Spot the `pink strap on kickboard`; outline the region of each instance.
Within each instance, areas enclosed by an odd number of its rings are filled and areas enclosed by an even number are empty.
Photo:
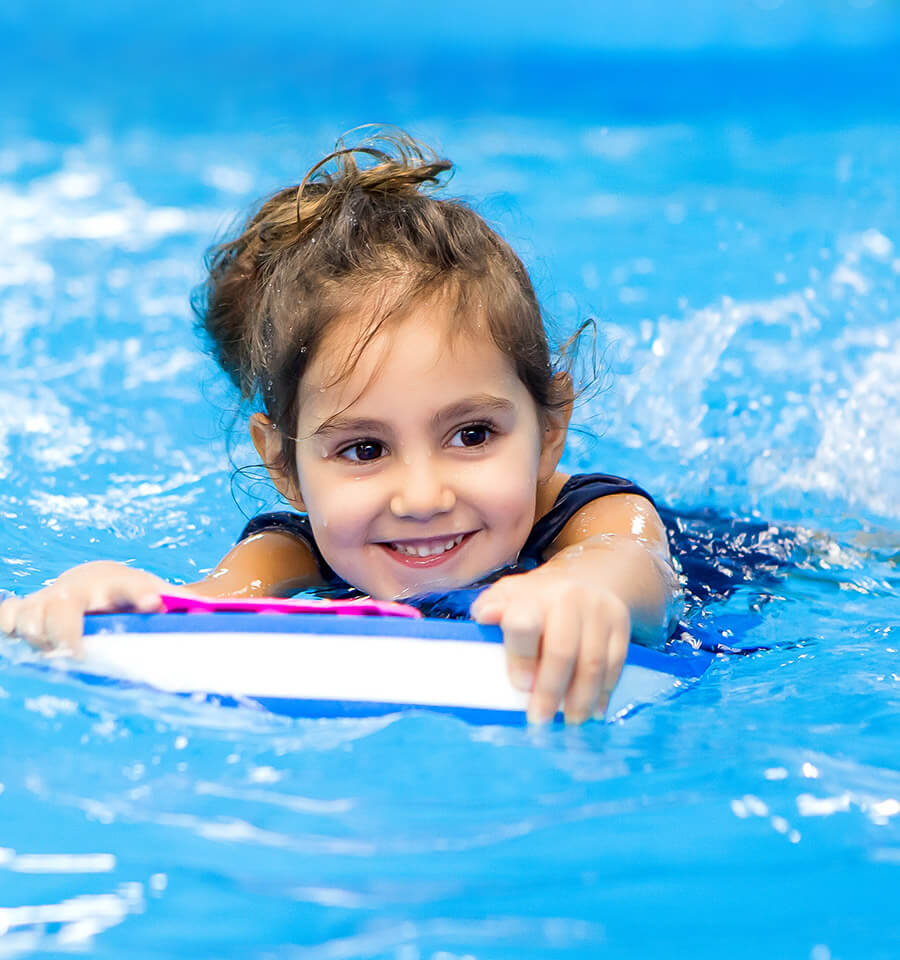
[[[422,618],[422,613],[414,607],[401,603],[375,600],[370,598],[355,600],[328,600],[267,598],[241,599],[214,599],[178,594],[160,593],[165,612],[216,612],[220,611],[243,612],[264,612],[316,614],[386,616],[413,618]]]

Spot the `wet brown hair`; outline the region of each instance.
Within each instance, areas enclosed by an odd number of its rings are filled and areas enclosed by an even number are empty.
[[[401,131],[371,135],[350,147],[342,137],[334,151],[313,166],[301,183],[279,191],[262,203],[233,239],[212,247],[207,256],[208,278],[193,300],[200,330],[208,337],[213,355],[247,401],[260,400],[267,416],[282,429],[282,463],[275,465],[296,479],[294,450],[300,380],[326,334],[342,317],[359,315],[364,321],[361,336],[344,372],[351,369],[378,330],[423,298],[450,295],[458,332],[470,332],[482,323],[498,348],[508,354],[540,412],[547,413],[565,406],[571,397],[567,378],[556,375],[538,301],[525,267],[509,245],[476,212],[460,200],[437,198],[431,194],[453,165]]]

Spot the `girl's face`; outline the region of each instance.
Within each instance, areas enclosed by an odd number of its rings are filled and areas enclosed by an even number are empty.
[[[448,337],[453,312],[439,301],[414,308],[399,324],[374,336],[350,375],[334,381],[357,343],[360,326],[350,319],[340,324],[327,338],[309,366],[301,382],[296,451],[299,490],[283,482],[278,485],[297,508],[306,511],[324,560],[344,579],[375,598],[396,598],[468,584],[515,560],[534,523],[538,483],[552,477],[564,445],[566,417],[548,427],[508,358],[487,335]]]

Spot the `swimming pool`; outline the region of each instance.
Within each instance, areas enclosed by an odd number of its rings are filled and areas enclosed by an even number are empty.
[[[900,18],[892,5],[698,4],[688,10],[641,1],[642,18],[561,7],[552,22],[526,16],[506,30],[507,2],[479,19],[469,2],[439,26],[354,7],[339,38],[323,14],[263,3],[250,23],[236,5],[82,10],[51,2],[42,14],[13,1],[0,16],[0,235],[0,537],[1,585],[29,591],[71,564],[100,556],[133,560],[171,578],[191,579],[222,555],[250,511],[272,503],[268,490],[243,477],[232,501],[230,464],[219,436],[234,403],[192,337],[188,297],[209,239],[258,196],[298,175],[344,129],[372,119],[389,119],[440,145],[459,167],[451,189],[472,199],[526,257],[546,307],[563,331],[591,312],[604,320],[610,385],[585,405],[566,462],[634,476],[668,506],[700,585],[714,581],[716,611],[762,614],[755,632],[771,651],[717,660],[695,689],[618,725],[546,732],[472,727],[438,716],[315,723],[142,693],[101,689],[5,663],[0,668],[0,957],[88,949],[94,956],[488,958],[639,956],[850,958],[897,957],[900,868],[900,611],[897,596],[900,525],[900,229],[897,59]],[[234,462],[252,462],[241,442]]]

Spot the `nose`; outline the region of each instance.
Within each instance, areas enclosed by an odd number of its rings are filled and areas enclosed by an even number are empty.
[[[397,486],[390,500],[390,510],[394,517],[419,520],[427,520],[437,515],[451,511],[456,503],[455,494],[431,456],[423,456],[415,460],[403,461],[402,469],[397,472]]]

